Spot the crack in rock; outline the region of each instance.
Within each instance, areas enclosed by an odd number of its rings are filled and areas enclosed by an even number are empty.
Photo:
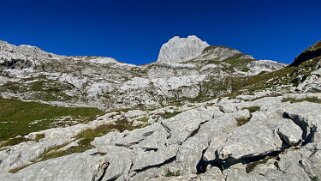
[[[115,146],[122,147],[130,149],[133,149],[129,147],[131,147],[138,144],[145,139],[140,139],[140,140],[133,142],[129,143],[129,144],[115,143]]]
[[[243,155],[239,158],[233,158],[232,155],[224,155],[223,157],[224,159],[220,158],[221,154],[220,156],[219,150],[216,150],[214,160],[207,160],[204,158],[204,154],[206,150],[203,151],[203,154],[201,159],[197,165],[197,169],[198,173],[202,173],[206,172],[206,169],[208,165],[215,166],[223,170],[227,169],[232,166],[240,163],[245,164],[247,164],[259,161],[265,159],[269,157],[276,157],[281,154],[285,152],[285,151],[293,146],[297,145],[295,144],[290,144],[293,143],[288,140],[290,138],[284,139],[288,135],[280,134],[279,129],[274,131],[278,136],[282,143],[280,147],[273,150],[269,151],[268,150],[259,154],[253,155],[254,154]],[[302,140],[308,140],[308,141],[312,139],[315,132],[315,128],[314,130],[311,130],[309,135],[312,135],[309,139],[307,138],[308,136],[302,138]],[[305,134],[301,133],[303,134],[301,135],[307,135]],[[302,132],[304,131],[303,129]]]
[[[302,141],[301,146],[304,146],[308,144],[308,143],[312,143],[313,141],[314,136],[317,131],[317,127],[314,125],[310,126],[308,123],[308,121],[304,120],[306,119],[300,116],[295,114],[291,115],[289,113],[285,112],[284,111],[283,117],[286,118],[290,119],[297,125],[301,128],[303,132],[302,135]]]
[[[102,181],[103,178],[106,173],[107,168],[108,168],[110,164],[106,159],[101,163],[99,164],[98,168],[94,174],[92,180],[93,181]]]
[[[197,163],[196,167],[197,173],[205,173],[206,171],[206,169],[209,163],[203,159],[204,157],[205,151],[206,153],[207,148],[202,151],[202,155],[199,162]]]
[[[169,135],[168,134],[167,138],[168,140],[171,136],[171,132],[170,128],[166,125],[165,124],[162,120],[160,123],[161,125],[166,131]]]
[[[203,125],[208,122],[210,121],[208,120],[205,121],[199,124],[198,128],[192,131],[189,136],[188,135],[186,139],[182,141],[183,142],[178,145],[181,145],[185,142],[190,138],[195,136],[199,131],[202,126]]]
[[[304,146],[308,144],[309,143],[313,143],[315,134],[317,132],[317,128],[318,127],[315,126],[311,127],[309,133],[306,137],[302,143],[302,146]]]
[[[167,164],[174,162],[176,160],[176,156],[172,157],[168,159],[163,162],[158,164],[152,165],[146,167],[140,168],[142,169],[138,169],[132,170],[136,172],[136,173],[145,171],[152,168],[159,167],[160,167]]]
[[[297,163],[299,163],[299,165],[309,177],[311,180],[312,181],[316,180],[317,181],[319,180],[317,175],[315,175],[312,173],[311,172],[308,167],[304,164],[303,160],[301,160]]]

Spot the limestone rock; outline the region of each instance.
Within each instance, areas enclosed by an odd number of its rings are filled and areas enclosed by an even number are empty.
[[[286,143],[286,144],[291,145],[295,145],[299,143],[301,141],[303,132],[301,128],[297,125],[291,123],[292,121],[293,120],[286,119],[282,120],[289,123],[280,123],[282,124],[278,129],[278,133],[281,137]]]
[[[283,68],[287,65],[285,64],[269,60],[257,60],[259,61],[254,61],[249,63],[247,66],[250,70],[249,72],[254,75],[259,74],[259,73],[264,71],[269,72],[275,71]]]
[[[118,179],[123,180],[127,180],[129,177],[129,171],[132,164],[135,156],[132,150],[126,148],[113,146],[106,146],[106,158],[105,162],[108,162],[108,167],[104,170],[101,171],[105,174],[103,174],[102,180],[114,180]]]
[[[106,93],[109,93],[114,90],[114,89],[113,85],[107,82],[102,82],[98,83],[95,83],[89,86],[91,87],[87,90],[88,96],[92,97],[99,96],[100,96]]]
[[[199,129],[201,124],[205,122],[210,120],[213,116],[214,114],[212,109],[205,109],[203,112],[201,107],[200,110],[192,110],[179,114],[176,116],[167,120],[163,121],[162,120],[162,125],[169,131],[170,135],[170,140],[172,144],[176,143],[180,144],[182,143]]]
[[[87,56],[60,56],[46,52],[36,47],[11,45],[6,42],[0,42],[0,92],[2,97],[19,99],[27,101],[36,101],[56,106],[75,107],[96,107],[107,112],[103,115],[71,126],[50,128],[18,137],[28,140],[14,145],[4,146],[5,141],[0,142],[0,180],[121,180],[267,180],[317,180],[321,178],[321,154],[320,113],[321,107],[320,100],[320,63],[312,64],[317,61],[318,56],[305,67],[291,68],[291,74],[280,70],[277,74],[266,73],[254,78],[263,77],[267,80],[254,89],[245,84],[238,85],[238,81],[263,71],[277,71],[285,65],[265,60],[257,61],[251,56],[234,49],[217,46],[210,46],[193,35],[186,38],[175,37],[162,46],[158,62],[141,66],[137,66],[118,62],[111,58]],[[47,151],[61,157],[41,160]],[[304,57],[309,59],[312,52],[318,52],[318,46],[314,46]],[[53,118],[65,122],[67,117],[59,117]],[[6,121],[0,121],[1,127],[7,125]],[[30,126],[36,125],[39,120],[35,120]]]
[[[292,121],[288,121],[286,129],[283,125],[285,120],[271,120],[266,124],[262,123],[259,125],[247,124],[238,128],[227,137],[225,143],[218,150],[219,158],[223,160],[232,158],[235,159],[240,159],[243,157],[264,155],[274,151],[282,150],[282,141],[280,137],[277,133],[279,126],[279,131],[283,137],[285,137],[286,142],[291,145],[296,144],[300,141],[302,132]],[[296,131],[288,130],[292,128],[293,126]],[[283,133],[280,130],[285,129]]]
[[[89,62],[95,64],[107,64],[114,63],[118,63],[118,61],[113,58],[109,57],[96,57],[98,58],[89,59]]]
[[[252,56],[243,54],[243,53],[237,50],[225,47],[219,46],[209,46],[207,47],[206,47],[202,53],[202,54],[197,57],[192,61],[197,61],[210,60],[221,61],[238,56],[239,56],[240,59],[254,59]]]
[[[320,92],[321,90],[321,68],[320,68],[316,70],[312,72],[311,72],[310,76],[309,76],[301,83],[296,87],[296,89],[304,92]]]
[[[201,54],[206,47],[209,46],[206,42],[204,42],[197,37],[195,36],[189,36],[186,38],[181,38],[177,36],[175,36],[162,46],[159,53],[157,62],[166,63],[170,64],[171,63],[179,63],[187,61]]]
[[[28,68],[32,66],[36,61],[43,60],[47,60],[52,59],[59,58],[59,56],[51,53],[48,53],[44,51],[37,47],[28,45],[22,45],[18,46],[12,45],[7,42],[3,41],[0,41],[0,53],[1,65],[5,65],[11,67],[24,68]]]
[[[132,118],[144,116],[147,114],[145,111],[137,110],[131,110],[127,112],[123,115],[127,118]]]
[[[68,156],[50,160],[38,163],[20,171],[16,174],[11,175],[7,178],[4,178],[4,180],[22,180],[26,181],[37,180],[41,181],[48,180],[81,180],[79,181],[92,180],[95,176],[95,166],[98,166],[98,164],[103,158],[100,156],[90,156],[90,152],[86,152],[81,154],[75,154]]]

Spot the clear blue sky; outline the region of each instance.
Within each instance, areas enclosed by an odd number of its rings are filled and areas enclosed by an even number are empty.
[[[96,55],[113,57],[120,61],[137,64],[149,63],[156,60],[160,46],[173,36],[178,35],[183,37],[191,34],[195,34],[212,45],[223,45],[240,50],[253,56],[258,59],[270,59],[290,63],[302,50],[321,39],[321,0],[315,0],[176,0],[9,0],[0,0],[0,39],[15,44],[29,44],[38,46],[48,51],[65,55]]]

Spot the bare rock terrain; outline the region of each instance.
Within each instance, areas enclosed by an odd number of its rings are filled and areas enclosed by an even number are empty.
[[[209,45],[195,36],[185,38],[175,37],[161,47],[157,62],[141,66],[121,63],[112,58],[98,57],[68,57],[46,52],[36,47],[11,45],[6,42],[0,42],[0,105],[5,112],[0,111],[2,132],[0,142],[0,180],[6,181],[85,180],[173,180],[297,180],[321,180],[321,137],[319,133],[321,128],[321,53],[308,53],[308,59],[298,63],[298,57],[293,65],[289,66],[269,60],[258,60],[237,50],[225,47]],[[36,117],[48,109],[48,118]],[[31,115],[25,116],[27,110],[36,111]],[[16,125],[9,130],[5,128],[12,124]],[[307,49],[300,57],[305,56]],[[20,128],[23,122],[25,127]]]

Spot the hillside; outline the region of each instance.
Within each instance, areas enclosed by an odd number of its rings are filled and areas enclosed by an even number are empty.
[[[252,56],[228,47],[210,45],[193,35],[186,38],[174,37],[162,46],[156,62],[141,66],[122,63],[110,57],[73,57],[57,55],[32,46],[15,46],[3,41],[0,42],[0,125],[0,180],[166,180],[321,180],[320,124],[321,96],[321,69],[320,42],[310,47],[297,57],[290,66],[270,60],[257,60]]]
[[[292,66],[297,66],[308,60],[319,58],[320,58],[321,54],[321,41],[320,41],[316,43],[301,53],[295,60],[291,65]]]

